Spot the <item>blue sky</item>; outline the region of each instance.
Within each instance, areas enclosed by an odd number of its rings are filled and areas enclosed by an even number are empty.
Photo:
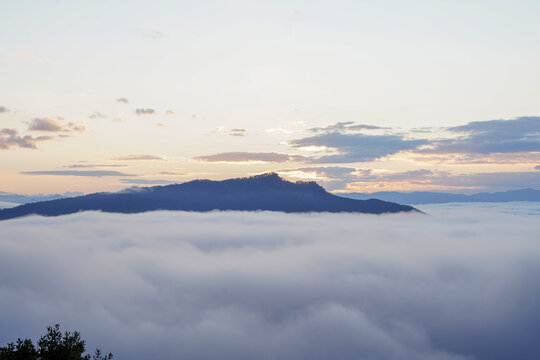
[[[336,191],[425,190],[469,191],[540,187],[540,102],[540,3],[531,1],[331,1],[235,1],[73,2],[3,1],[0,10],[0,190],[20,193],[115,190],[126,186],[126,176],[135,184],[156,184],[202,178],[218,179],[276,170],[292,180],[312,179]]]

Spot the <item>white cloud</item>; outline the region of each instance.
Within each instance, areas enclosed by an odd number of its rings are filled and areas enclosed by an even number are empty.
[[[517,216],[483,208],[450,210],[446,207],[433,207],[430,215],[407,215],[377,216],[342,214],[219,213],[158,212],[134,215],[87,213],[55,218],[29,217],[0,223],[0,319],[0,340],[11,341],[22,335],[38,337],[47,325],[59,322],[63,328],[80,330],[90,350],[98,346],[122,359],[176,358],[221,359],[441,359],[498,359],[538,357],[537,335],[540,330],[538,279],[540,275],[540,250],[537,239],[540,228],[536,216]]]

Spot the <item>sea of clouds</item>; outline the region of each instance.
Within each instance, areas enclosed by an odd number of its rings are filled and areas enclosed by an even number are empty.
[[[301,214],[226,212],[198,213],[162,212],[128,215],[89,212],[54,218],[32,217],[0,222],[0,347],[19,337],[38,338],[48,326],[59,322],[64,330],[80,330],[90,350],[98,346],[118,359],[391,359],[401,360],[444,359],[540,359],[540,224],[537,205],[524,212],[500,210],[501,206],[442,206],[422,207],[428,214],[371,215],[345,214]]]

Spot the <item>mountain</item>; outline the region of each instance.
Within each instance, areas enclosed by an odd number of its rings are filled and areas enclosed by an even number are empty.
[[[159,210],[175,210],[204,212],[214,210],[230,210],[253,211],[262,210],[288,212],[355,212],[377,214],[410,211],[419,211],[412,207],[373,199],[364,201],[345,198],[331,194],[314,182],[291,182],[281,179],[275,172],[251,177],[219,181],[203,180],[196,180],[180,184],[139,188],[131,188],[117,193],[98,193],[21,205],[14,208],[0,210],[0,221],[32,214],[47,216],[56,216],[90,210],[119,213],[136,213]]]
[[[68,197],[79,196],[83,193],[73,192],[69,192],[62,194],[53,194],[45,195],[41,194],[31,195],[23,195],[4,192],[0,190],[0,208],[2,208],[2,204],[6,203],[10,205],[15,204],[23,204],[27,203],[43,201],[59,199]]]
[[[404,204],[430,204],[456,202],[502,202],[523,201],[536,202],[540,201],[540,190],[530,189],[521,189],[501,192],[487,193],[479,193],[470,195],[433,192],[411,192],[407,193],[401,192],[386,192],[364,193],[340,193],[339,195],[347,198],[364,200],[374,198]]]

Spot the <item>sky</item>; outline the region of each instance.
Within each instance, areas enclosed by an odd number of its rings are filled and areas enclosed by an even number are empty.
[[[223,179],[274,171],[290,180],[315,180],[333,192],[357,192],[430,190],[460,192],[498,191],[540,186],[540,3],[536,1],[233,1],[43,1],[2,1],[0,5],[0,191],[24,194],[109,191],[130,187],[182,182],[198,178]]]
[[[157,212],[130,215],[87,212],[59,217],[31,217],[1,222],[0,263],[0,347],[20,337],[37,340],[49,325],[59,323],[63,330],[79,330],[90,351],[98,347],[120,359],[299,359],[460,360],[539,359],[540,248],[538,244],[538,216],[540,209],[537,203],[513,205],[479,204],[421,207],[430,215],[287,214],[271,212],[215,212],[207,213]]]

